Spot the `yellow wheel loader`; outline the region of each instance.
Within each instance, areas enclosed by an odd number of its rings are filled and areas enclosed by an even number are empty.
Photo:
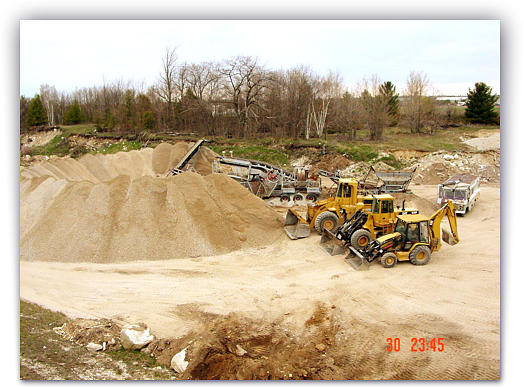
[[[326,228],[323,231],[320,243],[322,248],[332,255],[345,253],[346,245],[350,245],[357,249],[363,249],[373,240],[383,235],[392,233],[395,227],[397,217],[400,215],[415,214],[420,212],[416,209],[406,209],[403,202],[402,207],[394,208],[394,198],[388,194],[383,194],[379,195],[372,195],[373,199],[370,210],[358,210],[348,219],[344,223],[335,233]]]
[[[357,196],[358,181],[350,178],[340,178],[338,182],[336,195],[327,199],[319,200],[312,204],[308,204],[306,217],[305,218],[298,214],[296,210],[292,209],[288,210],[286,217],[284,229],[289,238],[293,239],[306,238],[314,227],[320,234],[324,228],[334,232],[348,217],[354,214],[358,209],[371,208],[373,200],[373,196]]]
[[[455,245],[459,240],[457,225],[457,218],[452,201],[450,199],[443,207],[438,210],[429,218],[419,214],[398,215],[394,232],[382,236],[368,244],[365,248],[359,249],[349,246],[350,251],[345,260],[356,270],[367,268],[369,264],[378,258],[383,266],[390,269],[400,261],[409,261],[415,265],[425,265],[430,261],[432,252],[440,250],[442,240],[451,245]],[[443,217],[447,216],[451,231],[451,235],[444,229],[441,236],[441,224]]]

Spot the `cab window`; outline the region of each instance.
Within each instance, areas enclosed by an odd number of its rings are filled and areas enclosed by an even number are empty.
[[[351,191],[352,187],[348,184],[341,184],[338,189],[337,196],[340,197],[351,197]]]
[[[381,213],[392,213],[393,211],[393,202],[390,200],[383,200],[381,206]]]
[[[418,242],[419,240],[419,224],[417,223],[409,223],[407,227],[406,235],[407,241],[412,242]]]
[[[375,213],[379,213],[379,201],[375,198],[374,197],[372,204],[372,211],[370,212]]]
[[[395,232],[398,232],[404,235],[406,230],[406,223],[403,221],[399,219],[398,218],[395,228]]]
[[[429,243],[429,237],[428,222],[426,221],[422,221],[424,222],[420,222],[420,242],[427,243]]]

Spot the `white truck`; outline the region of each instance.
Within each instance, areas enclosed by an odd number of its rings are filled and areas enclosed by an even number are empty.
[[[438,185],[438,195],[437,202],[440,208],[449,200],[452,200],[454,206],[457,214],[463,215],[474,208],[476,202],[480,195],[480,177],[467,174],[456,174],[448,179],[443,183]]]

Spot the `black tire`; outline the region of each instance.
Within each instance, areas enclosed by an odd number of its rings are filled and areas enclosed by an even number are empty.
[[[390,268],[395,266],[397,262],[397,255],[391,252],[387,252],[382,256],[380,260],[383,267],[386,268]]]
[[[322,234],[324,228],[326,228],[333,233],[338,228],[339,222],[337,215],[335,213],[328,211],[324,211],[316,217],[314,226],[318,233]]]
[[[316,201],[317,197],[315,194],[309,194],[306,196],[306,200],[311,201]]]
[[[372,236],[370,232],[364,229],[362,229],[355,231],[351,236],[350,241],[351,245],[356,249],[362,249],[366,247],[372,240]]]
[[[287,195],[281,195],[280,197],[280,201],[283,202],[288,202],[290,201],[290,197]]]
[[[410,262],[415,265],[425,265],[430,261],[431,257],[431,252],[428,246],[423,245],[419,245],[412,250],[409,255]]]
[[[293,200],[297,202],[302,202],[304,200],[304,196],[302,194],[298,193],[294,195]]]

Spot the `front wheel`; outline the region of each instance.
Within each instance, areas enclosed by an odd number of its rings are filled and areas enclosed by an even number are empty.
[[[350,240],[352,247],[353,247],[358,250],[358,249],[362,249],[366,247],[372,239],[372,236],[370,232],[364,229],[362,229],[355,231],[351,236]]]
[[[409,255],[410,262],[415,265],[423,265],[427,264],[430,260],[431,256],[431,252],[428,246],[423,245],[419,245],[412,250]]]
[[[397,262],[397,255],[391,252],[386,252],[381,258],[381,263],[384,268],[390,268],[395,266]]]
[[[322,234],[324,229],[324,228],[334,233],[338,226],[339,221],[337,215],[329,211],[326,211],[321,213],[316,217],[315,222],[315,228],[318,233]]]

